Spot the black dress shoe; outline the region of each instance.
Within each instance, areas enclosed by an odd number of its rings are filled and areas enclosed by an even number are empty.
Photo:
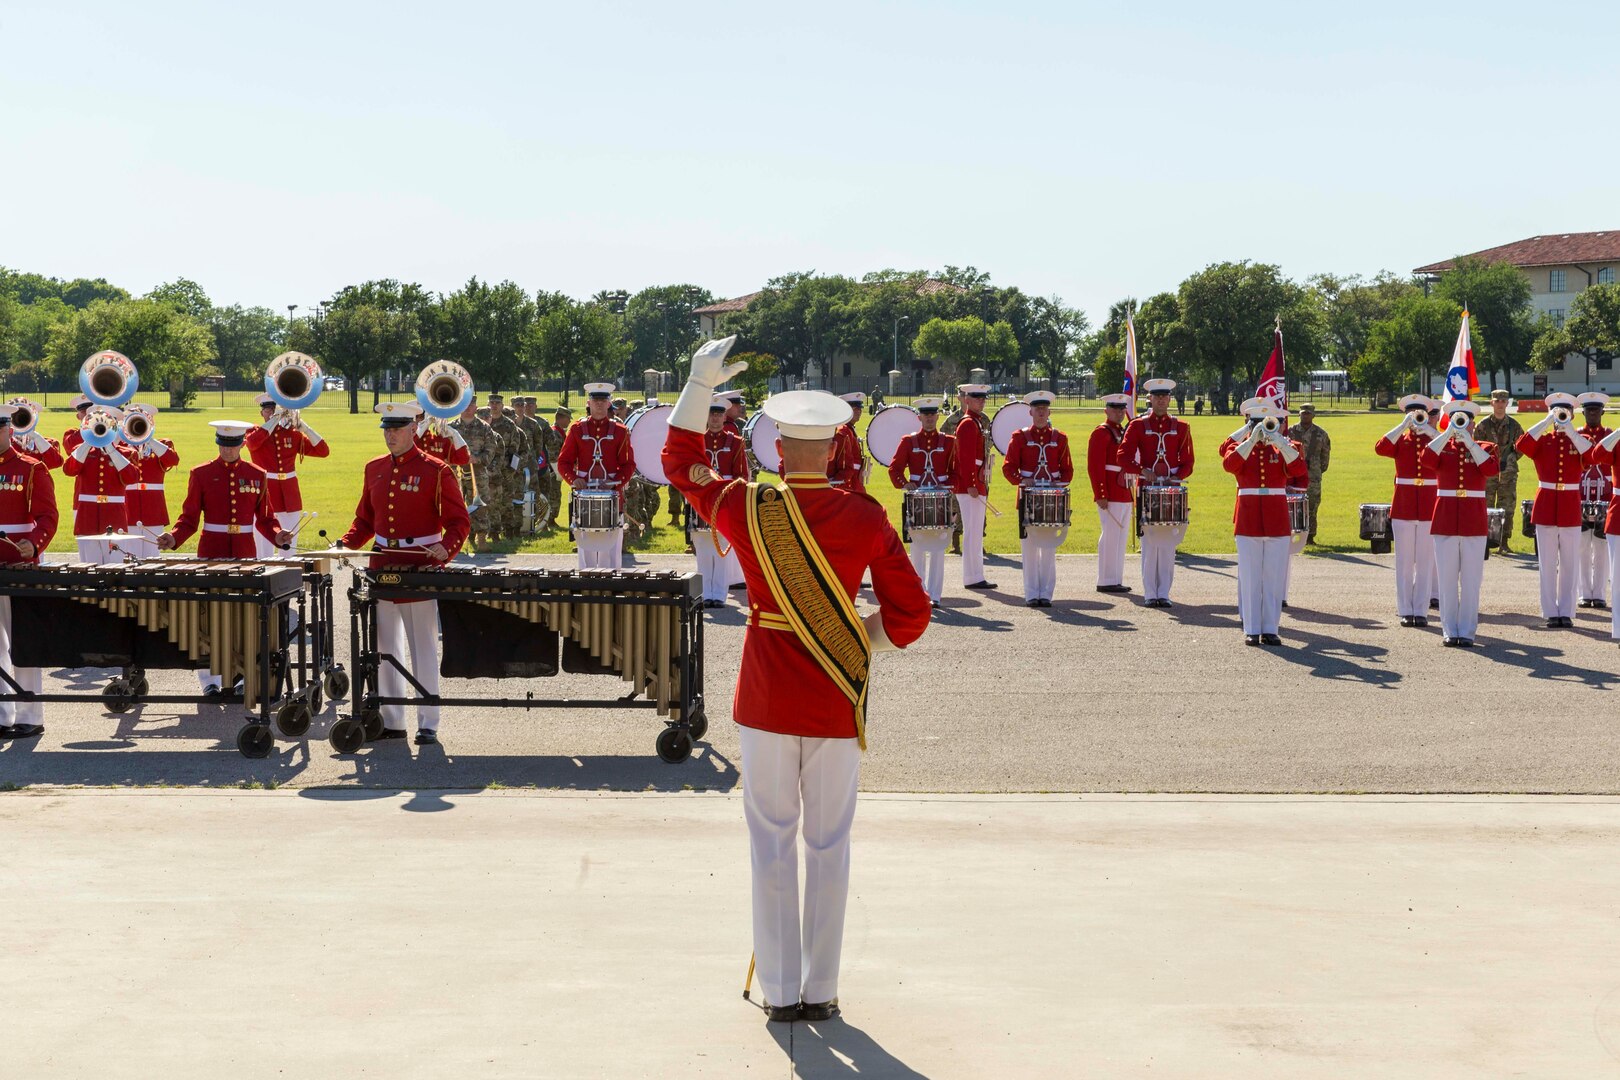
[[[1443,647],[1454,647],[1457,643],[1457,639],[1447,636],[1443,636],[1442,641]]]
[[[1050,608],[1052,605],[1052,601],[1045,599],[1041,599],[1039,602],[1039,606],[1043,608]]]
[[[1161,598],[1156,605],[1160,608],[1167,609],[1173,607],[1173,603],[1166,598]]]
[[[1285,599],[1280,605],[1282,609],[1286,609],[1289,607],[1288,603]]]
[[[1545,628],[1560,628],[1562,624],[1561,618],[1557,617],[1553,617],[1545,620],[1544,624]]]
[[[800,1006],[796,1004],[787,1006],[774,1006],[767,1004],[765,1008],[768,1022],[777,1023],[790,1023],[800,1019]]]
[[[1037,598],[1033,598],[1026,600],[1026,606],[1032,608],[1037,608],[1041,606],[1041,601]]]
[[[932,610],[943,610],[943,606],[941,602],[937,600],[931,600],[930,602]]]
[[[1589,605],[1594,609],[1607,610],[1609,605],[1602,599],[1593,599]]]
[[[1577,601],[1578,608],[1586,608],[1590,606],[1589,600],[1582,598]]]
[[[221,687],[216,685],[209,685],[203,689],[203,696],[210,698],[220,696],[223,692]]]
[[[438,744],[438,738],[435,730],[425,729],[421,729],[417,731],[414,739],[414,743],[419,746],[426,745],[433,745]]]
[[[1131,587],[1123,584],[1116,584],[1114,585],[1100,585],[1096,587],[1096,591],[1101,593],[1122,594],[1131,592]]]
[[[745,590],[747,587],[746,582],[740,582],[730,585],[728,588],[733,591],[740,590]]]
[[[43,733],[45,729],[43,725],[33,724],[16,724],[3,729],[6,738],[21,739],[37,737]]]
[[[1422,628],[1426,628],[1428,624],[1427,618],[1424,616],[1414,616],[1412,620],[1412,626]]]
[[[1572,618],[1568,617],[1562,617],[1561,624],[1563,628],[1573,628],[1575,625]]]
[[[1261,643],[1261,636],[1254,634],[1245,635],[1245,646],[1258,647]]]
[[[403,740],[407,736],[407,732],[403,729],[390,729],[385,727],[380,732],[373,741]]]
[[[830,1001],[822,1003],[805,1003],[800,1005],[800,1019],[810,1022],[824,1021],[840,1015],[839,1000],[835,998]]]
[[[1430,600],[1428,605],[1430,610],[1439,610],[1439,600],[1436,598]]]
[[[1412,616],[1400,616],[1400,626],[1405,627],[1410,627],[1414,625]]]
[[[1469,638],[1460,637],[1453,640],[1456,647],[1465,648],[1472,648],[1476,646],[1474,640]]]
[[[965,589],[982,590],[994,590],[996,586],[986,580],[982,580],[972,584],[965,585]]]
[[[1260,635],[1260,640],[1263,645],[1270,646],[1282,646],[1282,641],[1278,635],[1269,633]]]

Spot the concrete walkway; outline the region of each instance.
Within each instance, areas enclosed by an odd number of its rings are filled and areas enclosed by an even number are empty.
[[[841,1022],[771,1028],[739,996],[748,955],[746,843],[736,793],[619,795],[305,789],[298,792],[65,791],[40,788],[0,796],[0,887],[9,915],[0,926],[9,1019],[0,1032],[0,1075],[8,1077],[688,1077],[1409,1077],[1620,1076],[1619,800],[1603,798],[1433,797],[864,796],[858,819]]]

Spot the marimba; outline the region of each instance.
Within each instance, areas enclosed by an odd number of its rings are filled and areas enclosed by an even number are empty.
[[[703,692],[701,577],[691,572],[557,569],[454,566],[356,570],[351,600],[351,670],[356,681],[354,716],[341,718],[331,731],[331,743],[339,753],[351,753],[382,731],[382,705],[428,704],[508,708],[653,708],[666,722],[655,743],[659,758],[670,763],[684,762],[707,729]],[[613,675],[630,684],[626,695],[605,700],[487,697],[430,697],[399,657],[379,653],[375,604],[383,601],[437,600],[442,636],[441,675],[448,678],[543,678],[563,672]],[[381,697],[377,673],[385,662],[399,670],[416,697]]]

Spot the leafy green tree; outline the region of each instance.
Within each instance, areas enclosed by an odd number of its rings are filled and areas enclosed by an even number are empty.
[[[1315,367],[1323,352],[1324,330],[1322,316],[1314,293],[1283,277],[1275,265],[1244,262],[1214,264],[1184,280],[1178,290],[1179,326],[1166,328],[1177,342],[1185,341],[1191,360],[1190,374],[1216,388],[1217,405],[1231,402],[1235,388],[1252,389],[1270,352],[1275,321],[1280,315],[1288,353],[1294,366]]]
[[[1460,327],[1461,309],[1448,299],[1414,293],[1397,300],[1389,316],[1371,324],[1366,348],[1348,370],[1355,386],[1368,391],[1396,391],[1410,385],[1421,386],[1428,370],[1448,363]]]
[[[1443,274],[1433,288],[1434,295],[1451,301],[1471,313],[1471,342],[1475,352],[1477,369],[1487,376],[1492,389],[1497,385],[1496,374],[1501,372],[1504,386],[1511,386],[1511,372],[1527,370],[1536,331],[1530,307],[1531,288],[1526,274],[1507,263],[1490,264],[1474,258],[1458,258],[1452,270]]]
[[[707,290],[690,283],[648,287],[629,297],[620,305],[616,298],[619,294],[601,294],[607,297],[599,306],[606,311],[622,310],[624,332],[632,346],[628,360],[631,371],[615,375],[619,379],[650,369],[683,373],[687,362],[699,339],[698,320],[693,311],[714,302],[714,296]]]
[[[207,320],[214,336],[217,359],[215,363],[234,388],[250,388],[261,385],[264,373],[271,360],[282,351],[288,328],[288,319],[271,309],[262,307],[244,308],[238,304],[223,308],[211,308]]]
[[[18,327],[22,306],[6,294],[0,294],[0,364],[9,365],[19,358],[17,353]]]
[[[769,382],[778,372],[779,366],[776,358],[770,354],[754,352],[733,353],[728,356],[728,361],[745,361],[748,365],[747,370],[732,380],[730,386],[744,390],[752,401],[759,401],[768,395]]]
[[[131,296],[126,290],[110,284],[104,279],[76,279],[66,282],[34,273],[19,272],[0,267],[0,293],[8,294],[25,306],[49,299],[60,300],[68,306],[83,309],[95,300],[128,300]]]
[[[1550,370],[1570,354],[1581,356],[1586,366],[1586,380],[1589,384],[1592,365],[1606,362],[1611,365],[1620,354],[1620,284],[1593,285],[1577,295],[1570,306],[1568,318],[1561,327],[1545,316],[1539,323],[1530,358],[1530,366],[1537,371]]]
[[[571,303],[555,308],[532,322],[526,336],[524,355],[527,363],[544,377],[562,378],[564,386],[562,400],[566,405],[570,393],[585,382],[619,379],[631,354],[631,345],[623,337],[621,320],[616,314],[599,305]]]
[[[952,320],[937,318],[930,320],[919,329],[915,343],[916,352],[934,361],[936,373],[946,387],[960,381],[973,368],[983,366],[988,372],[1017,364],[1019,352],[1018,343],[1008,323],[1002,321],[989,326],[980,318],[971,315]]]
[[[1421,286],[1410,279],[1397,276],[1386,271],[1368,280],[1357,275],[1343,276],[1325,273],[1312,276],[1307,282],[1318,296],[1325,323],[1325,358],[1333,368],[1347,371],[1365,351],[1373,323],[1389,317],[1396,303],[1405,297],[1422,293]]]
[[[58,298],[46,297],[29,304],[17,306],[13,329],[10,362],[41,361],[46,357],[50,335],[56,326],[72,318],[76,311]]]
[[[376,303],[352,299],[327,309],[324,317],[295,320],[288,331],[287,347],[313,355],[326,373],[340,374],[346,379],[351,414],[360,412],[358,396],[362,379],[372,379],[374,402],[379,396],[377,385],[382,374],[415,350],[418,344],[416,314],[388,309]]]
[[[1030,302],[1031,316],[1028,322],[1028,340],[1020,340],[1031,358],[1032,369],[1041,371],[1056,387],[1057,381],[1075,374],[1074,353],[1089,328],[1089,321],[1083,311],[1067,306],[1057,295],[1049,298],[1035,298]]]
[[[168,304],[185,314],[202,321],[206,321],[213,309],[212,302],[201,286],[190,279],[180,278],[174,281],[160,285],[147,294],[146,298]]]
[[[811,272],[799,272],[772,279],[746,310],[726,317],[721,333],[737,333],[744,350],[768,352],[778,357],[783,372],[794,379],[802,379],[812,364],[828,371],[832,357],[846,350],[847,327],[843,317],[857,282],[843,276],[819,276]]]
[[[477,384],[492,389],[518,388],[520,377],[526,369],[526,353],[529,330],[535,319],[535,304],[526,291],[509,280],[493,286],[472,277],[464,287],[442,301],[444,335],[440,345],[446,356],[466,366]]]
[[[171,407],[185,407],[195,393],[195,370],[215,357],[213,336],[206,324],[161,301],[146,299],[117,301],[97,300],[54,329],[47,346],[47,358],[57,380],[75,380],[78,368],[91,354],[103,349],[114,349],[126,355],[137,365],[142,385],[149,393],[168,387]]]

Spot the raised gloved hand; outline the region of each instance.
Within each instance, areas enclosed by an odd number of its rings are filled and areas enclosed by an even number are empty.
[[[76,460],[82,463],[86,461],[89,453],[92,448],[88,443],[81,441],[74,449],[71,456]]]
[[[1598,445],[1604,450],[1613,453],[1617,443],[1620,443],[1620,428],[1618,428],[1603,438]]]
[[[735,335],[705,343],[692,357],[688,380],[672,411],[669,422],[671,426],[698,433],[706,430],[709,407],[715,388],[747,369],[745,361],[727,365],[724,359],[737,339]]]
[[[1539,439],[1545,432],[1551,428],[1555,421],[1553,416],[1550,414],[1544,418],[1526,431],[1525,434],[1532,439]]]

